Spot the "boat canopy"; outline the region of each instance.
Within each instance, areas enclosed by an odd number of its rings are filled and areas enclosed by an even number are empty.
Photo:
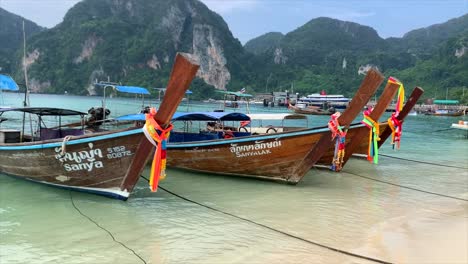
[[[17,91],[19,90],[19,88],[16,82],[9,76],[0,74],[0,90]]]
[[[225,121],[249,121],[250,117],[247,115],[242,113],[236,112],[197,112],[187,113],[177,112],[179,113],[175,113],[172,119],[173,121],[180,120],[186,121],[190,120],[197,121],[218,121],[216,120]]]
[[[111,87],[120,92],[136,94],[141,94],[150,95],[150,93],[146,88],[134,86],[126,86],[118,85],[114,83],[104,82],[98,82],[100,83],[95,83],[95,85],[107,87],[107,86]]]
[[[308,118],[304,115],[298,114],[278,113],[268,113],[264,114],[248,114],[248,115],[251,119],[252,120],[273,120],[300,119],[306,119]]]
[[[226,95],[233,95],[239,97],[253,97],[253,95],[239,92],[225,91],[221,91],[217,90],[217,92],[222,93]]]
[[[14,112],[12,111],[34,114],[40,116],[70,116],[77,115],[84,116],[88,114],[83,112],[67,109],[56,108],[42,107],[22,107],[20,108],[0,108],[0,115],[4,113],[5,112]]]
[[[459,104],[459,101],[457,100],[434,100],[433,104],[434,102],[434,104],[443,105],[452,105]]]
[[[115,86],[115,89],[120,92],[129,93],[140,94],[144,94],[149,95],[150,93],[146,88],[133,86],[122,86],[118,85],[120,86]]]
[[[173,116],[172,121],[249,121],[250,117],[246,114],[235,112],[176,112]],[[145,121],[145,114],[132,114],[130,115],[126,115],[115,118],[115,120],[120,121]]]

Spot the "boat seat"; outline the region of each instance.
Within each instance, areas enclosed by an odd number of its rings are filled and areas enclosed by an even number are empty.
[[[19,130],[9,129],[0,129],[0,143],[19,143],[20,141],[21,135],[20,137],[21,133]]]
[[[60,138],[71,135],[72,136],[79,136],[84,134],[83,130],[79,129],[57,129],[41,128],[40,133],[40,140],[46,140]]]
[[[71,136],[79,136],[84,135],[84,133],[82,129],[64,129],[60,130],[60,137]]]
[[[60,138],[59,134],[59,130],[56,129],[42,128],[40,130],[40,140],[47,140],[51,139]]]

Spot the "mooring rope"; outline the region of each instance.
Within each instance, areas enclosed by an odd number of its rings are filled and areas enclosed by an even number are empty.
[[[72,139],[73,136],[69,135],[65,136],[62,142],[61,154],[62,156],[65,155],[66,151],[66,145],[70,139]]]
[[[119,244],[125,248],[130,251],[137,257],[145,264],[147,264],[147,262],[139,255],[132,249],[126,245],[124,243],[117,240],[116,240],[114,236],[110,231],[103,227],[98,223],[90,217],[85,214],[78,208],[74,202],[72,194],[72,191],[70,191],[70,199],[73,206],[79,214],[86,218],[91,222],[93,223],[99,228],[103,230],[108,233],[108,234],[113,240],[115,242]]]
[[[417,160],[410,159],[397,157],[389,155],[380,154],[380,156],[382,156],[395,159],[402,160],[406,161],[419,163],[431,165],[443,167],[454,168],[466,170],[468,170],[468,168],[456,166],[450,165],[441,164],[429,162]]]
[[[437,193],[424,190],[411,187],[398,184],[382,180],[373,178],[346,171],[345,173],[351,174],[351,175],[367,179],[383,183],[399,187],[424,193],[452,199],[454,199],[468,202],[468,199],[465,199],[453,196]]]
[[[452,130],[452,128],[443,128],[445,129],[441,129],[430,131],[426,131],[426,133],[430,133],[441,132],[445,131]]]
[[[160,185],[159,188],[165,191],[170,194],[188,202],[195,204],[210,210],[230,216],[243,221],[253,224],[286,236],[317,246],[323,248],[340,253],[346,255],[379,263],[386,264],[392,264],[392,262],[382,260],[362,255],[343,250],[329,246],[300,237],[286,232],[254,221],[246,218],[241,217],[231,213],[220,210],[215,208],[195,201],[182,196],[170,191]],[[141,175],[141,177],[148,181],[150,180]]]

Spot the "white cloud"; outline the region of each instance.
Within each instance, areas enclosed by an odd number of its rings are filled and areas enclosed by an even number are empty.
[[[235,10],[251,10],[256,7],[259,3],[259,1],[257,0],[200,0],[212,10],[216,12],[221,14],[225,14]]]

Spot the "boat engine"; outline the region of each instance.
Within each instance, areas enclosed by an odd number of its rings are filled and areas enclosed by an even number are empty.
[[[140,112],[140,113],[145,114],[150,113],[151,107],[150,106],[146,106],[142,108]]]
[[[87,127],[90,128],[95,128],[93,129],[99,128],[100,125],[102,125],[104,118],[108,118],[111,112],[110,110],[106,108],[105,111],[103,107],[93,107],[88,110],[88,112],[89,116],[87,122]]]

